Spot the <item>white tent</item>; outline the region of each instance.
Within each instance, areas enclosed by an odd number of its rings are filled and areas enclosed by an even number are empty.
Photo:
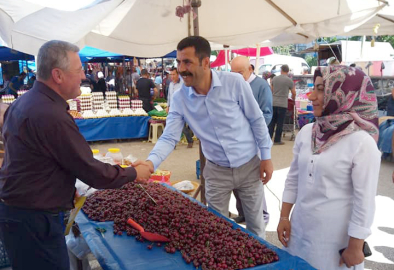
[[[45,42],[52,39],[59,39],[82,45],[86,45],[126,55],[148,56],[163,55],[175,49],[178,42],[189,33],[190,28],[187,14],[181,19],[175,15],[176,6],[183,6],[183,0],[97,0],[90,6],[74,11],[65,11],[33,4],[25,0],[0,0],[0,36],[8,46],[20,51],[32,54],[36,54],[40,46]],[[271,39],[280,43],[305,42],[320,36],[331,36],[355,29],[372,18],[386,5],[386,1],[378,0],[340,0],[336,1],[320,0],[289,1],[285,0],[202,0],[202,5],[198,8],[199,34],[214,43],[236,46],[249,46]]]

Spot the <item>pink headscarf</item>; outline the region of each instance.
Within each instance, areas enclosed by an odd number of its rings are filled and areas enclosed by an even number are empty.
[[[319,154],[327,149],[338,141],[343,137],[354,132],[361,130],[366,130],[377,142],[378,138],[378,120],[377,101],[373,86],[369,78],[365,73],[358,69],[350,67],[335,65],[337,66],[321,67],[315,70],[315,78],[322,75],[324,88],[324,97],[323,112],[321,117],[316,117],[316,121],[313,125],[312,134],[312,150],[313,154]]]

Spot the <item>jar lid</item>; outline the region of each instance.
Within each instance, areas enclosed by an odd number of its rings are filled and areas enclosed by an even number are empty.
[[[92,153],[95,154],[99,154],[99,149],[92,149]]]
[[[107,150],[111,153],[119,153],[120,151],[120,149],[118,148],[110,148]]]

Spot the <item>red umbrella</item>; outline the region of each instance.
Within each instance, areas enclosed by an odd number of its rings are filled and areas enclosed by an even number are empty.
[[[255,48],[241,48],[243,49],[231,50],[231,51],[238,54],[246,56],[256,56],[257,49]],[[221,50],[218,55],[215,61],[211,63],[211,68],[217,67],[220,66],[225,65],[225,55],[224,50]],[[261,47],[260,50],[260,57],[273,54],[274,53],[271,47]],[[229,59],[229,58],[230,57],[226,58]]]
[[[240,55],[249,56],[256,56],[257,50],[256,48],[241,48],[243,49],[233,50],[231,51],[234,53],[236,53]],[[274,53],[271,47],[261,47],[260,50],[260,57],[273,54]]]

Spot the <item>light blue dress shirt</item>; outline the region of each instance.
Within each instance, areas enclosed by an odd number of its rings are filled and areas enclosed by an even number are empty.
[[[173,150],[180,138],[185,121],[200,140],[205,158],[221,166],[235,168],[245,164],[255,156],[259,149],[262,160],[271,159],[271,150],[272,144],[263,115],[254,97],[250,86],[240,74],[211,71],[212,77],[212,83],[207,95],[198,94],[193,88],[182,85],[182,88],[174,93],[172,100],[169,114],[167,118],[166,128],[148,157],[156,169]]]

